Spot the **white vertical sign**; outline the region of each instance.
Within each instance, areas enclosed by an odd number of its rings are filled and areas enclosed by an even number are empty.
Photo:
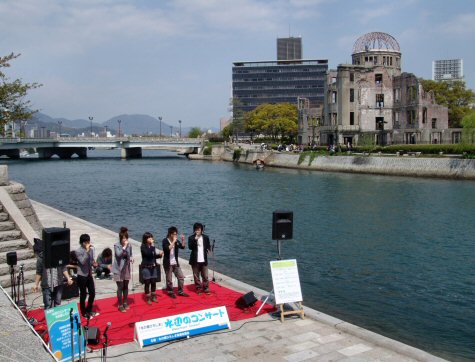
[[[295,302],[300,302],[303,300],[301,290],[296,259],[287,260],[271,261],[270,263],[276,304],[281,304]]]

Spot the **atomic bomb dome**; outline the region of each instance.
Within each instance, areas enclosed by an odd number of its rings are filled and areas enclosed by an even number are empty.
[[[353,54],[362,52],[375,51],[390,51],[400,53],[400,47],[396,39],[390,35],[386,33],[380,32],[372,32],[364,35],[358,38],[354,44],[353,49]]]
[[[396,39],[387,33],[379,32],[371,32],[359,37],[354,44],[352,55],[352,65],[362,65],[366,67],[372,68],[376,66],[382,66],[391,71],[393,75],[399,75],[401,68],[401,57],[400,46]]]

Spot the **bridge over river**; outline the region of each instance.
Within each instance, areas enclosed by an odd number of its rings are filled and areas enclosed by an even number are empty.
[[[0,138],[0,156],[5,155],[11,158],[20,158],[20,152],[23,150],[35,149],[40,159],[48,159],[55,155],[63,159],[67,159],[76,155],[80,158],[87,158],[87,150],[98,149],[121,149],[121,158],[141,158],[143,149],[167,150],[176,151],[181,154],[197,153],[199,148],[202,147],[203,139],[197,138],[151,138],[147,137],[95,138],[80,138],[62,137],[60,138]]]

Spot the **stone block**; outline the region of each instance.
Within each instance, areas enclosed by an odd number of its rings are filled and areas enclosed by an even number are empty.
[[[8,166],[4,165],[1,165],[0,168],[0,186],[5,186],[9,185],[8,174]]]
[[[31,203],[29,199],[25,199],[27,200],[23,200],[16,202],[15,203],[20,210],[23,209],[28,208],[32,208]]]
[[[19,193],[17,193],[11,194],[11,199],[16,202],[19,201],[21,201],[27,199],[27,197],[25,193],[23,192]]]
[[[10,183],[6,188],[8,193],[13,194],[24,193],[25,191],[25,187],[21,184],[14,182]]]

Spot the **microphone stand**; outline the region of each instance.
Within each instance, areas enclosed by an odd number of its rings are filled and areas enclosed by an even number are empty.
[[[13,265],[11,265],[10,268],[11,289],[11,296],[12,300],[16,303],[17,296],[16,289],[16,285],[15,270]]]
[[[107,332],[111,324],[111,322],[110,321],[107,325],[103,335],[104,335],[104,340],[102,352],[101,361],[106,362],[107,360],[107,355],[108,341],[108,337]]]
[[[79,357],[79,361],[82,361],[82,355],[81,342],[82,330],[81,325],[79,319],[77,315],[75,315],[74,318],[76,323],[76,327],[78,332],[78,345]],[[74,356],[73,359],[74,361]]]
[[[215,264],[216,266],[215,257],[214,251],[215,245],[215,239],[213,239],[213,243],[211,248],[213,261],[213,274],[212,281],[214,282],[216,281],[215,276]]]
[[[70,323],[71,341],[71,360],[74,361],[74,333],[73,316],[73,308],[71,308],[70,311]]]
[[[20,266],[20,270],[17,277],[17,286],[18,290],[17,299],[16,303],[20,309],[24,313],[26,313],[26,305],[25,292],[24,277],[24,273],[23,268],[24,270],[24,266],[22,263]],[[21,294],[23,298],[20,302],[20,298]],[[20,292],[20,288],[22,288],[22,294]]]

